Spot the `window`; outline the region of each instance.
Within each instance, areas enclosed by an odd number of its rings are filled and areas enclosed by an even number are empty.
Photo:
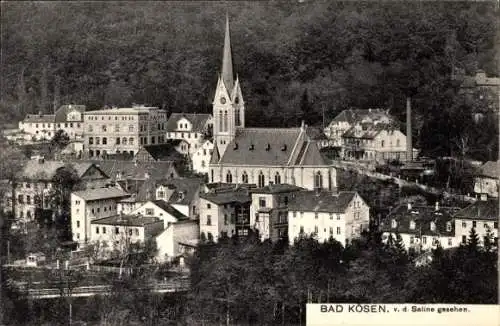
[[[341,233],[341,228],[339,227],[337,227],[336,230],[337,235],[340,235]]]
[[[409,225],[410,229],[413,229],[411,230],[415,229],[415,223],[412,219],[412,221],[410,221],[410,227]]]
[[[248,183],[248,175],[246,171],[244,171],[242,175],[242,183]]]
[[[130,228],[128,234],[129,232],[129,236],[132,236],[133,232],[132,228],[131,230]]]
[[[76,227],[79,228],[80,226],[80,222],[78,219],[76,222]]]
[[[383,148],[384,147],[384,143],[385,143],[383,139],[381,142],[381,147]]]
[[[396,143],[396,147],[397,145],[399,148],[400,144],[400,139],[397,139]]]
[[[102,227],[102,233],[105,234],[106,234],[106,227]]]
[[[319,213],[315,212],[315,219],[318,219],[318,214]]]
[[[151,138],[151,144],[155,144],[155,138],[153,135]]]
[[[27,188],[31,188],[31,184],[28,182],[26,182],[25,187]]]
[[[228,225],[228,218],[227,214],[224,214],[224,225]]]
[[[263,173],[262,174],[262,170],[259,174],[258,179],[258,187],[260,188],[264,187],[265,183],[265,177]]]
[[[266,207],[266,201],[265,197],[259,197],[259,207]]]
[[[337,220],[340,220],[341,218],[341,214],[337,214]]]
[[[422,243],[425,244],[427,243],[427,239],[424,235],[424,237],[422,237]]]
[[[121,141],[122,140],[118,137],[117,139],[116,137],[116,144],[119,145],[120,145]]]
[[[119,234],[119,227],[115,227],[115,234]]]
[[[207,220],[206,225],[210,226],[211,224],[212,226],[211,221],[211,215],[207,215]]]
[[[89,125],[88,127],[88,131],[91,132],[93,132],[93,128],[92,125]]]
[[[23,204],[24,203],[24,199],[23,195],[18,195],[18,203]]]
[[[391,226],[392,228],[396,228],[397,226],[397,221],[394,219],[392,219],[391,222]]]
[[[106,125],[102,125],[102,131],[105,132],[107,131],[107,129]]]
[[[122,138],[122,143],[123,145],[127,145],[127,138],[125,137]]]
[[[318,232],[318,226],[315,226],[314,228],[314,232],[317,236]]]
[[[302,226],[300,226],[300,233],[303,234],[304,232],[304,227]]]
[[[129,125],[129,132],[133,132],[134,130],[134,125]]]
[[[207,203],[207,209],[210,209],[211,208],[211,204],[209,203]]]
[[[96,234],[99,234],[99,227],[96,227]]]
[[[89,137],[89,144],[92,145],[93,145],[94,141],[93,137]]]
[[[484,223],[484,228],[487,229],[489,228],[489,225],[486,223]]]
[[[115,130],[114,128],[115,132],[119,132],[120,130],[120,128],[118,124],[115,125]]]
[[[150,208],[146,208],[145,210],[145,214],[148,215],[152,216],[153,214],[154,216],[154,209]]]
[[[462,228],[467,228],[467,222],[462,222]]]
[[[476,221],[473,221],[472,223],[472,227],[475,228],[476,228]]]
[[[78,232],[76,235],[77,240],[78,239],[80,239],[80,235]]]
[[[226,175],[226,182],[228,183],[232,183],[232,176],[231,171],[228,171]]]
[[[96,145],[99,145],[100,143],[100,138],[98,137],[96,137],[95,141],[96,139]]]
[[[280,172],[276,172],[275,176],[274,180],[275,178],[275,184],[281,184],[281,177],[279,173]]]
[[[462,235],[462,242],[464,245],[467,241],[467,236],[466,235]]]
[[[292,214],[294,218],[296,217],[296,213],[298,212],[294,211],[293,210]]]
[[[129,139],[129,145],[133,145],[134,143],[134,139],[135,138],[131,137]]]
[[[452,246],[452,238],[448,238],[448,246]]]
[[[436,226],[435,222],[432,221],[430,224],[430,229],[431,231],[435,231],[436,230]]]
[[[28,195],[26,197],[26,204],[31,204],[31,197],[32,196]]]
[[[135,228],[135,235],[138,236],[139,236],[139,229],[137,228]]]
[[[319,189],[323,188],[322,177],[321,172],[318,171],[315,175],[314,182],[314,187],[318,189]]]
[[[414,238],[412,235],[410,238],[410,244],[414,244]]]
[[[107,138],[105,137],[103,137],[102,142],[103,145],[106,145],[107,143]]]
[[[333,213],[329,213],[329,216],[330,220],[333,220]]]
[[[494,222],[494,228],[497,229],[498,229],[498,222]]]
[[[330,236],[333,236],[333,227],[331,227],[330,226],[329,231]]]
[[[203,167],[205,167],[205,162],[203,159],[201,162],[201,167],[205,168]]]

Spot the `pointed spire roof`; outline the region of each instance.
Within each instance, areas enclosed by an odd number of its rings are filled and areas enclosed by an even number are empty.
[[[232,61],[232,57],[230,39],[229,18],[226,12],[226,21],[225,36],[223,54],[222,69],[222,73],[221,73],[224,84],[229,93],[232,91],[234,83],[233,66]]]
[[[220,155],[219,153],[217,144],[215,142],[213,152],[212,151],[212,156],[210,162],[210,164],[216,164],[218,163],[220,159]]]

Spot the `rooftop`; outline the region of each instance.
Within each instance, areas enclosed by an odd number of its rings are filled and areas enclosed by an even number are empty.
[[[176,209],[169,203],[163,200],[153,200],[152,203],[157,206],[159,207],[178,220],[183,220],[190,219],[182,213]]]
[[[389,110],[377,108],[378,109],[364,109],[366,110],[358,109],[352,109],[344,110],[335,117],[331,122],[346,122],[350,124],[353,124],[357,122],[361,122],[364,120],[378,121],[382,120],[386,121],[393,120],[392,116],[389,114]]]
[[[91,224],[111,225],[122,226],[131,226],[142,227],[150,224],[159,223],[163,223],[163,220],[157,217],[152,216],[134,215],[116,215],[100,219],[92,220]]]
[[[116,108],[106,109],[87,111],[83,114],[86,115],[90,115],[111,114],[119,115],[124,114],[146,114],[154,110],[159,110],[159,108],[157,107],[135,106],[134,107],[128,108]]]
[[[318,192],[316,191],[301,191],[293,194],[289,202],[288,207],[290,211],[326,212],[337,213],[343,213],[356,194],[356,192],[345,192],[333,193],[325,191]]]
[[[107,188],[101,188],[89,189],[81,191],[77,191],[73,193],[75,195],[83,199],[88,201],[101,200],[115,198],[122,198],[129,197],[130,194],[118,188],[112,187]]]
[[[177,178],[165,180],[161,180],[156,183],[157,186],[161,184],[162,185],[173,188],[175,189],[173,195],[169,198],[168,202],[174,204],[189,205],[194,199],[196,195],[199,191],[203,182],[203,178],[193,177],[184,177],[182,178]]]
[[[24,120],[22,121],[25,123],[54,123],[55,121],[55,115],[53,114],[28,114]]]
[[[84,113],[86,109],[86,105],[75,105],[70,104],[66,105],[61,105],[55,113],[55,122],[66,122],[67,120],[67,115],[69,112],[76,111],[74,110],[81,112],[79,113]]]
[[[18,173],[18,177],[30,179],[46,180],[50,180],[55,174],[57,170],[66,166],[73,167],[76,171],[77,175],[81,178],[94,164],[90,162],[83,162],[79,161],[70,163],[68,163],[61,161],[55,161],[45,160],[41,160],[31,160],[23,162],[23,165],[21,169]],[[101,170],[104,174],[108,175],[106,172]],[[98,166],[95,167],[99,168]]]
[[[249,192],[245,189],[234,190],[222,191],[218,192],[204,193],[200,194],[200,198],[202,198],[211,202],[218,205],[225,204],[234,203],[238,203],[242,204],[251,202],[251,198]]]
[[[256,188],[251,190],[252,193],[261,194],[262,194],[285,193],[298,191],[303,190],[305,189],[303,188],[289,184],[270,184],[266,186],[261,188]]]
[[[206,124],[212,117],[211,114],[189,113],[172,113],[169,118],[167,122],[166,128],[167,132],[177,131],[178,127],[177,123],[180,119],[184,118],[188,120],[192,125],[191,132],[197,132],[201,133],[204,132]]]
[[[486,201],[478,201],[457,212],[454,216],[455,218],[464,219],[469,219],[473,220],[476,219],[498,221],[499,215],[499,204],[498,199],[490,199]]]
[[[489,161],[485,163],[478,169],[478,171],[476,175],[479,176],[494,178],[498,179],[500,175],[500,161]]]

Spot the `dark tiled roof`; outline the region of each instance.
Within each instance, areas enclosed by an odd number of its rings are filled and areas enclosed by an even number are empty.
[[[307,136],[312,140],[326,140],[328,139],[321,128],[313,127],[307,127],[306,130]]]
[[[197,192],[199,192],[202,184],[203,184],[203,178],[173,178],[175,179],[163,180],[156,183],[156,185],[163,184],[161,185],[172,187],[176,189],[170,198],[169,198],[168,202],[172,204],[176,204],[187,205],[191,204],[195,197]]]
[[[214,192],[200,194],[200,197],[218,205],[224,204],[235,203],[247,203],[251,202],[251,198],[249,192],[245,189],[239,189],[240,190]]]
[[[301,191],[302,192],[297,192],[292,196],[288,205],[290,211],[307,211],[322,212],[343,213],[356,194],[355,192],[340,192],[337,194],[332,194],[331,192]]]
[[[498,180],[500,173],[500,161],[488,161],[479,168],[478,170],[477,176],[483,176],[493,178],[497,178]]]
[[[498,221],[499,217],[499,204],[498,200],[491,199],[486,201],[478,201],[459,211],[455,214],[454,218],[467,219],[472,219],[470,220],[478,219]]]
[[[373,120],[379,120],[386,117],[392,118],[387,112],[387,110],[383,109],[369,109],[365,110],[357,109],[349,109],[343,111],[335,117],[332,121],[335,122],[346,122],[350,124],[357,122],[361,122],[365,118],[369,118]]]
[[[293,192],[297,191],[304,190],[304,188],[289,184],[275,184],[271,185],[268,185],[264,187],[260,188],[256,188],[251,190],[252,193],[265,194],[282,193]]]
[[[173,163],[169,161],[147,162],[140,162],[116,160],[96,160],[92,161],[89,161],[94,163],[104,171],[112,180],[116,180],[118,172],[122,174],[122,179],[146,179],[146,174],[148,174],[150,179],[159,180],[170,177],[170,173],[174,173],[174,177],[178,176],[178,174]]]
[[[55,122],[66,122],[67,120],[67,114],[72,111],[74,110],[78,111],[83,114],[86,110],[86,106],[84,105],[63,105],[59,107],[59,108],[55,113]],[[83,120],[83,115],[82,118]]]
[[[40,114],[28,114],[24,120],[23,122],[26,123],[54,123],[55,121],[55,115],[51,114],[50,115]]]
[[[318,145],[314,142],[307,142],[307,146],[305,152],[302,156],[301,160],[299,161],[299,165],[306,166],[322,165],[326,165],[326,162],[324,157],[317,146]]]
[[[23,166],[19,173],[17,177],[31,179],[50,180],[55,174],[58,169],[67,166],[71,166],[76,170],[78,177],[82,177],[94,164],[90,162],[80,162],[66,163],[62,161],[54,161],[44,160],[42,163],[37,160],[28,160],[30,161],[25,161]],[[103,173],[107,174],[104,170]],[[99,168],[98,166],[95,167]]]
[[[210,164],[216,164],[218,163],[220,159],[220,155],[219,153],[217,144],[214,144],[214,148],[212,154],[210,162]]]
[[[154,160],[159,161],[177,161],[183,159],[183,155],[178,152],[175,148],[180,142],[180,140],[168,140],[166,144],[150,145],[145,146],[141,149],[145,150]],[[138,154],[137,156],[139,156],[139,152]]]
[[[158,217],[138,215],[116,215],[100,219],[92,220],[90,224],[98,224],[128,226],[144,226],[150,224],[159,223],[159,222],[163,223],[163,221]]]
[[[392,210],[387,217],[387,218],[382,221],[380,227],[382,231],[397,233],[405,233],[434,236],[441,235],[454,236],[454,231],[453,214],[459,209],[455,207],[442,207],[437,210],[436,211],[435,206],[414,206],[408,209],[408,204],[401,204]],[[396,228],[392,228],[392,222],[393,218],[397,223]],[[431,222],[435,222],[435,230],[431,230]],[[415,228],[410,227],[412,220],[415,224]],[[451,228],[448,232],[447,225],[448,221]]]
[[[177,123],[180,119],[185,118],[192,124],[191,132],[197,132],[201,133],[204,132],[205,126],[207,122],[212,116],[209,114],[205,114],[183,113],[172,113],[167,122],[166,128],[167,132],[172,132],[177,130]]]
[[[88,201],[104,199],[115,198],[123,198],[131,196],[126,192],[118,188],[111,187],[109,188],[101,188],[89,189],[81,191],[74,192],[75,195],[80,197]]]
[[[178,220],[184,220],[189,218],[183,214],[173,207],[167,202],[163,200],[155,200],[151,202],[159,207],[174,217]]]
[[[388,124],[380,123],[375,125],[367,125],[365,129],[360,130],[355,126],[352,127],[345,132],[342,136],[344,138],[349,138],[370,139],[374,139],[380,132],[384,130],[388,131],[395,130],[400,130],[395,124]]]

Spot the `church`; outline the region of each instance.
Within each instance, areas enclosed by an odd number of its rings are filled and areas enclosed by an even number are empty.
[[[320,151],[319,144],[313,138],[312,130],[303,123],[300,127],[292,128],[245,128],[245,103],[243,99],[240,81],[238,77],[234,78],[228,17],[226,17],[225,35],[223,53],[222,70],[218,80],[213,103],[213,125],[214,147],[209,167],[209,182],[216,182],[240,184],[256,184],[259,188],[272,184],[290,184],[312,190],[336,190],[336,170],[327,164]]]

